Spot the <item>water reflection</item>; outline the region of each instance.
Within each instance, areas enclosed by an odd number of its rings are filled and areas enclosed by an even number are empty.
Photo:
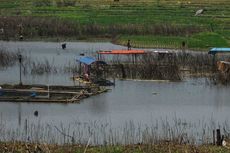
[[[18,103],[18,125],[21,126],[21,115],[22,117],[21,111],[22,111],[21,107],[21,103]]]

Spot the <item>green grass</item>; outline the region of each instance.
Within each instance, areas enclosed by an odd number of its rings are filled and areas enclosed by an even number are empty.
[[[13,6],[26,12],[25,15],[34,16],[42,15],[53,16],[77,20],[82,23],[88,23],[91,21],[82,19],[82,21],[75,17],[76,14],[81,16],[81,14],[86,14],[88,18],[98,24],[129,23],[139,24],[142,23],[150,24],[157,23],[168,23],[188,25],[199,25],[208,27],[210,23],[216,24],[218,29],[221,25],[228,27],[228,23],[225,22],[226,18],[229,21],[230,14],[229,7],[223,7],[229,4],[220,3],[219,5],[211,5],[206,7],[206,4],[198,3],[187,4],[182,7],[178,3],[177,1],[173,0],[168,4],[163,1],[161,5],[157,5],[155,0],[144,1],[146,3],[140,3],[143,1],[134,2],[127,3],[123,2],[119,3],[113,3],[113,1],[97,0],[98,1],[86,2],[82,1],[78,4],[76,0],[76,5],[72,6],[64,7],[58,7],[55,3],[55,1],[51,1],[52,6],[41,6],[37,7],[32,0],[14,1],[4,2],[4,5],[0,5],[1,8],[9,8],[9,6]],[[208,11],[203,16],[195,17],[194,14],[196,10],[203,7],[207,8]],[[8,9],[3,11],[8,13],[11,12],[11,15],[14,15],[14,11],[12,9]],[[45,0],[40,0],[41,3]],[[230,3],[226,1],[225,3]]]
[[[121,36],[120,36],[116,42],[119,44],[125,45],[127,44],[127,40],[131,40],[132,47],[138,47],[136,48],[143,46],[147,48],[179,48],[182,42],[183,41],[187,38],[183,37],[169,36],[153,36],[149,35],[139,36],[131,35],[133,36],[123,35]]]
[[[44,152],[61,153],[67,153],[65,152],[74,153],[81,153],[85,152],[90,153],[230,153],[229,149],[225,147],[221,147],[210,145],[196,146],[192,145],[176,144],[168,144],[146,145],[129,145],[125,146],[121,145],[109,146],[93,146],[95,147],[90,146],[86,148],[86,146],[84,145],[58,145],[36,144],[28,144],[21,142],[16,142],[12,143],[8,142],[9,143],[0,143],[0,151],[3,152],[7,152],[10,150],[14,152],[25,152],[26,150],[30,152],[37,152],[40,148],[40,151]]]
[[[225,38],[221,35],[216,33],[211,33],[207,32],[205,33],[201,33],[194,35],[190,38],[188,40],[188,47],[191,48],[199,48],[216,47],[229,47],[229,44]]]
[[[7,9],[11,8],[15,8],[19,5],[12,3],[0,3],[0,9]]]
[[[154,36],[150,35],[138,36],[133,35],[131,36],[127,35],[123,35],[119,37],[116,41],[116,43],[124,45],[126,45],[128,39],[129,41],[129,38],[132,42],[132,46],[137,48],[143,46],[147,48],[176,48],[180,49],[183,41],[186,42],[188,48],[196,50],[196,49],[200,49],[200,50],[212,47],[229,47],[230,43],[225,39],[223,35],[216,33],[206,32],[202,32],[204,33],[195,34],[191,36],[184,37],[180,36]]]
[[[187,0],[183,1],[179,0],[135,0],[137,1],[129,0],[120,0],[120,2],[115,2],[112,0],[70,0],[73,2],[77,2],[67,6],[59,6],[57,2],[61,0],[1,0],[0,7],[0,16],[25,16],[48,17],[52,17],[70,21],[83,25],[95,24],[103,27],[116,25],[117,26],[129,26],[130,24],[137,27],[140,25],[144,25],[149,28],[153,25],[172,25],[176,27],[191,27],[191,26],[199,28],[202,33],[196,35],[197,31],[193,33],[193,35],[185,33],[172,33],[174,34],[163,33],[158,36],[152,35],[144,36],[146,32],[133,34],[130,36],[133,40],[135,46],[142,47],[157,47],[176,48],[180,47],[181,41],[185,40],[188,44],[188,47],[198,49],[200,48],[205,49],[212,46],[221,47],[229,46],[230,38],[229,39],[230,8],[230,1],[226,0],[219,0],[218,2],[213,0],[195,0],[191,1]],[[125,36],[130,33],[126,31],[120,31],[115,35],[123,35],[116,43],[124,44]],[[201,8],[205,8],[206,10],[202,16],[194,16],[195,12]],[[216,32],[212,34],[208,32]],[[103,35],[107,35],[107,31],[106,33]]]
[[[97,8],[93,6],[72,7],[62,8],[53,6],[51,7],[35,7],[30,11],[33,13],[29,13],[25,15],[38,15],[38,14],[52,15],[58,17],[66,18],[76,20],[75,15],[83,14],[88,18],[96,23],[101,24],[115,24],[113,23],[122,24],[130,23],[137,24],[144,24],[167,23],[187,25],[197,25],[202,26],[209,27],[210,23],[213,23],[213,18],[209,16],[195,17],[193,16],[195,10],[190,8],[176,8],[169,6],[165,6],[164,8],[160,8],[155,6],[147,6],[129,7],[121,6],[111,7],[113,6]],[[219,29],[220,24],[226,27],[224,19],[218,18],[214,23]],[[86,25],[89,21],[83,19],[81,20],[77,20],[81,23],[85,23]]]

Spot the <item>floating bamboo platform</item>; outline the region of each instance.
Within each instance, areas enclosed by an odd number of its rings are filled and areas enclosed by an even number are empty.
[[[0,85],[1,86],[0,91],[0,101],[3,102],[33,102],[54,103],[79,103],[81,99],[82,99],[108,91],[108,89],[96,85],[84,86],[62,86],[54,85],[50,86],[42,85]]]

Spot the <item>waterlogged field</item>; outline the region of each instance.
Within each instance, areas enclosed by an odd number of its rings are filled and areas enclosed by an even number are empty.
[[[101,144],[105,145],[126,144],[135,144],[139,143],[148,144],[156,144],[164,140],[178,143],[201,144],[205,144],[212,143],[213,130],[220,128],[223,135],[228,138],[230,129],[229,120],[229,96],[230,88],[221,84],[215,85],[207,78],[183,78],[183,80],[177,82],[149,80],[116,80],[116,85],[107,93],[95,96],[85,99],[80,103],[68,104],[20,103],[0,102],[0,141],[19,140],[30,142],[41,142],[67,144],[73,144],[73,143],[94,145]],[[1,42],[1,46],[13,53],[19,51],[25,57],[29,57],[33,61],[44,63],[44,60],[52,63],[52,67],[62,67],[69,63],[76,64],[75,57],[83,52],[91,55],[96,51],[102,49],[120,49],[125,48],[109,43],[74,43],[67,42],[67,49],[62,51],[60,43],[34,42]],[[76,85],[70,78],[71,72],[53,73],[36,74],[24,73],[22,79],[23,83],[34,84],[51,84]],[[0,70],[0,83],[11,83],[16,84],[19,80],[19,69],[18,64],[12,66],[10,65]],[[38,115],[34,114],[37,110]]]

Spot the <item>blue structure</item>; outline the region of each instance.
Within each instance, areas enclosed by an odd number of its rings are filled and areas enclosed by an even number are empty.
[[[96,60],[95,58],[87,56],[82,55],[75,60],[78,62],[79,62],[79,72],[80,78],[84,80],[84,81],[88,81],[93,83],[96,84],[106,86],[114,85],[114,83],[110,81],[105,79],[103,75],[103,70],[104,72],[103,65],[107,65],[107,63],[103,61]],[[91,70],[95,70],[93,72],[94,75],[91,76]],[[82,70],[83,67],[83,72]]]
[[[81,57],[78,59],[76,60],[82,63],[87,65],[91,65],[92,63],[96,62],[96,59],[92,57],[84,56],[82,57]]]
[[[37,95],[38,94],[34,91],[33,91],[30,96],[31,97],[36,97]]]
[[[92,57],[84,56],[83,56],[78,59],[77,60],[78,62],[88,65],[88,66],[96,62],[98,64],[107,64],[107,63],[103,61],[99,61]]]
[[[81,63],[82,65],[83,63],[84,71],[83,70],[84,74],[88,74],[89,76],[90,72],[91,64],[95,63],[98,64],[105,64],[106,66],[107,63],[103,61],[97,61],[95,58],[86,56],[79,56],[81,57],[77,58],[77,60],[80,64],[79,68],[80,66],[80,74],[81,72],[81,65],[82,67]]]
[[[210,54],[215,55],[217,53],[230,53],[230,48],[213,48],[207,53]]]

